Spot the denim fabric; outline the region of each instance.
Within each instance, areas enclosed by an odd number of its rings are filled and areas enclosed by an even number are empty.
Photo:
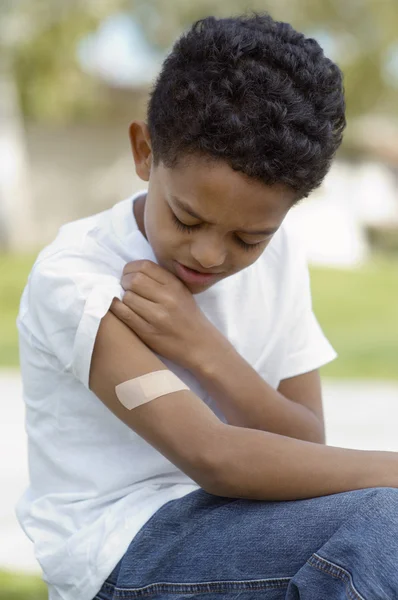
[[[198,598],[205,600],[349,600],[398,600],[398,489],[385,487],[363,489],[309,499],[283,502],[271,502],[214,496],[200,488],[182,498],[170,501],[160,508],[137,534],[123,557],[97,594],[96,600],[126,600],[141,598],[156,600],[184,600]]]

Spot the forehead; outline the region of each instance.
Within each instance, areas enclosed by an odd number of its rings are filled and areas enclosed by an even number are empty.
[[[226,162],[216,162],[194,157],[184,164],[172,169],[159,165],[158,172],[163,194],[168,202],[173,205],[173,197],[176,197],[207,221],[221,225],[227,228],[235,229],[260,225],[264,227],[278,227],[295,201],[295,192],[281,185],[268,186],[261,182],[253,179],[240,172],[233,170]]]

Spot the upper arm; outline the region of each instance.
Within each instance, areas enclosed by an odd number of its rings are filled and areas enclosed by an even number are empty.
[[[120,419],[190,477],[205,489],[213,470],[213,464],[218,456],[219,428],[224,425],[207,405],[190,391],[184,390],[160,397],[130,411],[119,402],[115,392],[115,385],[166,366],[124,323],[109,311],[113,298],[122,298],[123,292],[120,281],[123,264],[98,244],[56,251],[37,262],[31,272],[18,318],[18,327],[28,331],[31,343],[50,358],[53,367],[71,375],[86,388],[92,390],[100,400]]]
[[[205,403],[189,390],[183,390],[162,396],[130,410],[124,407],[117,398],[114,387],[123,382],[166,367],[148,347],[123,323],[109,311],[101,321],[96,338],[90,368],[89,387],[106,406],[120,419],[202,487],[206,489],[211,477],[212,469],[212,461],[217,454],[213,449],[217,439],[218,428],[223,424]]]
[[[306,407],[317,416],[322,427],[324,437],[325,435],[325,429],[323,407],[322,398],[321,381],[318,368],[309,372],[282,380],[279,385],[278,390],[281,394],[290,400],[299,403]]]

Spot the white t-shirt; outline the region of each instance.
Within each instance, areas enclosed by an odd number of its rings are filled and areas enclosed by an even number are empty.
[[[156,260],[149,243],[139,230],[132,209],[132,202],[148,190],[142,190],[134,196],[116,204],[109,210],[62,226],[55,240],[40,253],[32,269],[22,297],[17,321],[29,452],[30,485],[17,504],[17,517],[26,534],[34,543],[34,550],[49,588],[49,600],[91,600],[126,551],[133,538],[154,513],[167,502],[199,489],[198,485],[113,414],[88,387],[91,356],[101,318],[106,314],[114,297],[122,299],[124,291],[119,283],[126,262],[141,259]],[[304,251],[295,237],[283,223],[261,256],[253,265],[194,296],[203,312],[265,380],[276,389],[281,380],[315,369],[334,359],[337,355],[322,332],[312,311],[309,275]],[[225,423],[225,417],[191,373],[173,362],[160,357]]]

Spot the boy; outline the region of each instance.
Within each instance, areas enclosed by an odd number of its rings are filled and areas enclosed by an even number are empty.
[[[319,44],[266,15],[218,20],[211,17],[198,22],[175,45],[158,78],[149,102],[147,123],[134,121],[129,130],[136,172],[149,187],[100,214],[62,226],[55,240],[40,253],[23,294],[18,320],[21,366],[26,406],[31,485],[17,505],[18,519],[34,545],[52,600],[132,598],[142,594],[159,597],[210,592],[229,594],[254,589],[292,595],[300,567],[334,533],[324,516],[332,510],[340,521],[362,502],[389,501],[393,488],[382,498],[367,488],[393,485],[397,480],[396,455],[326,447],[318,368],[336,356],[312,313],[308,271],[301,247],[282,222],[292,206],[321,184],[340,142],[345,124],[342,76],[338,67],[324,56]],[[363,594],[387,581],[393,586],[397,547],[392,541],[376,581],[363,579]],[[328,575],[323,594],[318,586],[305,598],[339,598],[337,586],[344,580]],[[272,543],[266,510],[281,524]],[[332,568],[351,567],[350,559],[336,552]],[[367,555],[363,553],[352,568],[364,576]],[[380,520],[373,524],[385,542],[392,514],[387,528]],[[382,550],[368,543],[371,559]],[[325,566],[317,554],[315,566],[325,573]],[[305,589],[311,590],[311,577],[305,575]],[[267,561],[257,563],[268,548]],[[352,596],[357,592],[356,583],[350,583]],[[329,494],[335,504],[324,504]]]

